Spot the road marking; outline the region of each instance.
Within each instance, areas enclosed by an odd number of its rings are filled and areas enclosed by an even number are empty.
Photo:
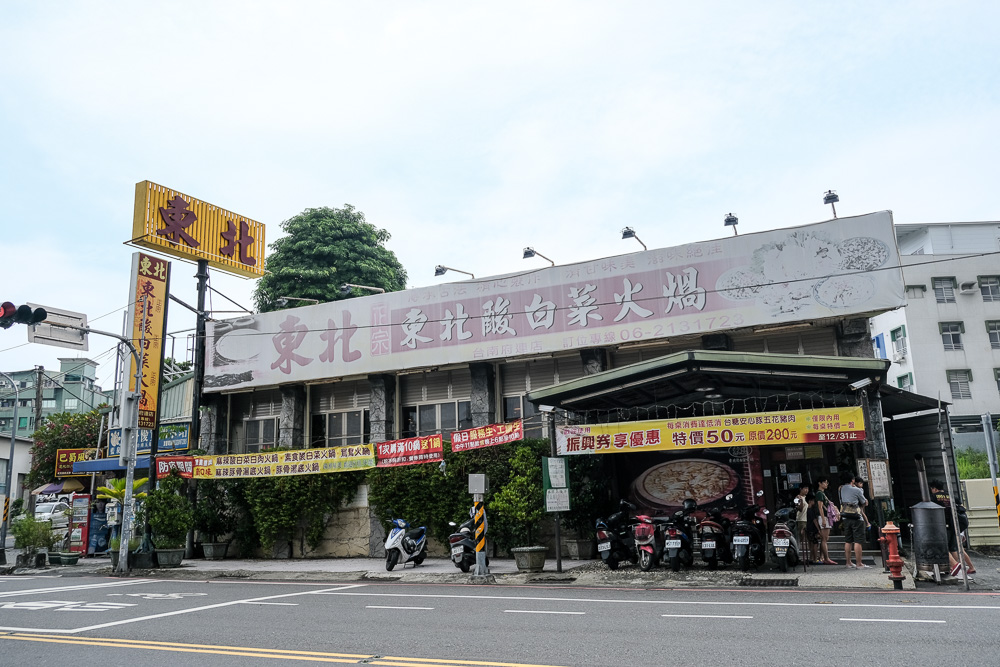
[[[53,587],[23,590],[0,593],[0,598],[49,593],[52,592],[62,592],[125,586],[130,586],[150,583],[156,580],[151,579],[136,579],[138,580],[118,581],[107,583],[91,584],[68,586]]]
[[[936,623],[943,624],[948,621],[942,620],[930,620],[908,619],[893,619],[871,618],[840,618],[839,621],[852,622],[882,622],[905,623]]]
[[[324,595],[414,598],[478,600],[525,601],[587,603],[604,603],[634,605],[682,605],[790,607],[808,607],[819,609],[834,607],[903,609],[907,608],[924,609],[969,610],[987,610],[1000,611],[1000,606],[974,605],[929,605],[830,603],[821,604],[814,602],[793,603],[789,602],[757,602],[682,600],[642,600],[583,598],[480,595],[390,593],[368,592],[341,592],[335,590],[316,593]]]
[[[299,606],[299,603],[275,602],[246,602],[243,604],[256,605],[262,605],[285,606]]]
[[[44,628],[0,627],[0,631],[28,632],[62,634],[72,634],[161,618],[212,609],[242,604],[335,591],[362,587],[366,584],[353,584],[315,591],[306,591],[225,602],[137,617],[72,629],[50,628]]]
[[[663,614],[662,617],[681,618],[713,618],[736,619],[752,619],[754,616],[724,615],[697,615],[675,614]]]
[[[573,611],[556,611],[534,610],[504,610],[504,613],[513,613],[536,614],[552,614],[575,615],[583,615],[587,612]]]
[[[400,606],[387,606],[369,605],[365,607],[368,609],[388,609],[411,610],[433,610],[433,607],[422,607]]]
[[[364,654],[331,653],[217,645],[186,644],[171,642],[101,638],[73,637],[40,634],[0,634],[0,640],[11,640],[89,646],[125,648],[187,653],[226,655],[242,657],[254,657],[328,663],[388,665],[396,665],[402,667],[556,667],[551,665],[465,660],[418,658]]]

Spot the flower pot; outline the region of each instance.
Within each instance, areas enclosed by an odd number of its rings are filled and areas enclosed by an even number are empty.
[[[212,543],[206,542],[202,544],[205,559],[214,560],[220,560],[225,558],[229,544],[225,542],[219,543]]]
[[[120,553],[117,549],[113,551],[109,551],[112,567],[113,570],[117,570],[118,566]],[[134,554],[129,552],[127,564],[130,570],[133,566],[134,562]]]
[[[130,564],[133,569],[151,569],[154,567],[153,558],[153,553],[149,552],[135,551],[130,554]]]
[[[80,557],[80,554],[77,552],[63,552],[58,556],[60,556],[62,565],[77,565]],[[52,554],[50,554],[50,562],[52,557]]]
[[[596,546],[596,541],[592,539],[567,539],[565,542],[566,552],[569,558],[573,560],[584,560],[593,559],[597,557]]]
[[[543,570],[547,552],[547,548],[543,546],[530,546],[524,547],[514,548],[510,550],[515,559],[515,563],[519,572],[540,572]]]
[[[57,552],[53,552],[48,554],[48,558],[49,564],[54,565],[60,565],[63,563],[62,554]]]
[[[179,567],[184,557],[185,548],[179,548],[177,549],[156,549],[155,551],[158,564],[160,568],[173,567]]]

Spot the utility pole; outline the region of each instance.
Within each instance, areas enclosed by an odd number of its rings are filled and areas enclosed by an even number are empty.
[[[0,374],[10,382],[15,396],[11,429],[10,450],[6,471],[4,507],[2,509],[2,524],[0,524],[0,564],[6,565],[6,544],[7,530],[10,518],[9,514],[12,480],[12,475],[15,452],[17,424],[18,416],[17,416],[19,397],[17,382],[8,374],[0,371]]]
[[[44,366],[36,366],[36,381],[34,403],[34,426],[36,430],[41,427],[42,383],[42,379],[44,374]],[[29,494],[27,512],[33,517],[36,503],[36,495]],[[34,449],[32,449],[32,467],[34,468],[35,464],[34,457]]]

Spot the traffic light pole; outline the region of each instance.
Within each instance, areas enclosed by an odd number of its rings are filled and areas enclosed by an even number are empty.
[[[6,472],[5,487],[5,494],[2,525],[0,525],[0,564],[6,565],[6,541],[8,526],[10,519],[9,514],[11,490],[13,464],[15,455],[16,435],[18,420],[17,411],[19,400],[19,393],[17,384],[11,376],[4,372],[0,371],[1,375],[9,381],[14,389],[15,395],[11,431],[10,450]]]

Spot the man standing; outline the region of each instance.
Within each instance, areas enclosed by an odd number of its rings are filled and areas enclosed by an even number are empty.
[[[949,556],[951,567],[950,575],[955,576],[961,575],[961,567],[959,563],[957,540],[952,518],[950,497],[944,489],[944,483],[939,480],[931,480],[929,484],[933,501],[945,508],[945,520],[947,529]],[[965,553],[965,564],[967,573],[972,574],[976,572],[967,553]],[[964,509],[959,505],[957,509],[961,520]]]
[[[846,484],[840,488],[841,498],[841,515],[843,530],[845,538],[845,558],[847,567],[862,569],[871,567],[862,562],[863,543],[865,538],[865,522],[863,518],[863,509],[867,504],[863,491],[852,484]],[[853,546],[856,563],[851,563],[851,552]]]

